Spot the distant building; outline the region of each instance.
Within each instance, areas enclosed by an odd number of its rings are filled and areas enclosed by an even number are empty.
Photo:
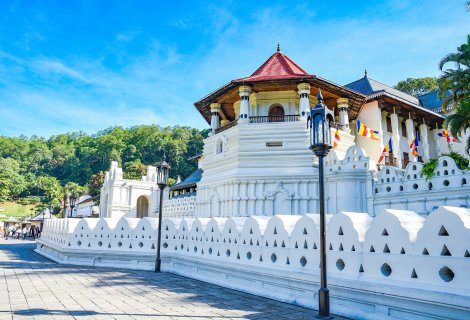
[[[95,217],[99,216],[99,208],[95,203],[93,199],[90,195],[84,195],[80,197],[76,200],[76,204],[74,208],[72,213],[72,217],[76,217],[80,218],[87,217]]]

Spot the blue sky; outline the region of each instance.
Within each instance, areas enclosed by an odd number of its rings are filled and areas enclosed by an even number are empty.
[[[391,85],[409,77],[438,76],[438,60],[464,42],[470,29],[470,13],[466,12],[463,0],[414,1],[410,0],[384,1],[186,1],[59,1],[31,0],[19,1],[1,0],[0,5],[0,135],[17,136],[21,134],[46,136],[73,131],[92,133],[116,125],[128,127],[141,124],[188,125],[204,129],[207,125],[193,106],[194,102],[232,79],[249,75],[273,53],[278,41],[285,53],[307,71],[340,84],[345,84],[362,77],[366,67],[370,77]]]

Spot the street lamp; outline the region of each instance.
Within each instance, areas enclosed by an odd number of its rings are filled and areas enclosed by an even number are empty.
[[[63,214],[62,218],[66,218],[66,206],[67,198],[67,194],[64,194],[63,201]]]
[[[326,246],[325,239],[326,235],[325,214],[324,176],[324,158],[332,147],[331,142],[331,129],[333,125],[334,114],[326,106],[323,102],[323,97],[319,88],[317,97],[318,101],[317,105],[311,110],[307,121],[310,128],[310,148],[314,154],[319,158],[319,181],[320,237],[320,262],[321,286],[318,293],[319,297],[319,311],[318,318],[330,318],[329,303],[329,291],[327,288],[326,253]]]
[[[170,167],[166,160],[164,155],[163,160],[158,167],[157,178],[157,183],[159,187],[160,191],[160,203],[159,210],[158,231],[157,254],[155,269],[155,272],[160,272],[161,264],[160,252],[161,250],[161,232],[162,218],[163,196],[163,192],[165,188],[168,184],[168,182]]]
[[[72,217],[72,213],[75,206],[76,200],[77,198],[73,192],[72,195],[70,197],[70,209],[71,207],[70,213],[70,217]]]

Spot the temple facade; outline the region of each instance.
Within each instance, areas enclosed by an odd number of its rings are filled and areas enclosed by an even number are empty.
[[[404,186],[421,186],[419,192],[435,190],[446,193],[442,205],[469,206],[468,196],[459,193],[460,188],[468,188],[468,173],[455,168],[446,171],[451,179],[445,189],[431,188],[417,168],[431,158],[437,158],[452,149],[461,148],[461,143],[449,141],[442,135],[445,116],[438,110],[428,107],[420,100],[370,78],[366,72],[362,78],[343,86],[306,72],[279,49],[250,76],[233,80],[196,102],[195,106],[211,128],[210,136],[205,140],[203,154],[197,157],[198,170],[189,177],[169,189],[170,198],[164,197],[164,216],[183,217],[221,217],[288,214],[295,215],[316,212],[318,207],[318,181],[317,160],[309,149],[309,132],[306,124],[308,111],[317,104],[317,94],[320,89],[326,105],[335,116],[336,126],[331,132],[338,135],[337,147],[331,151],[327,163],[327,207],[330,212],[349,211],[366,212],[373,216],[386,204],[404,209],[412,209],[424,216],[439,204],[418,193],[416,189],[408,189]],[[158,211],[158,188],[152,176],[152,166],[147,176],[135,183],[114,178],[120,169],[114,163],[102,191],[101,216],[110,217],[116,215],[134,217],[155,216]],[[380,159],[384,149],[390,142],[393,148]],[[381,188],[387,182],[397,184],[389,190]],[[405,194],[410,200],[404,207],[402,199]],[[146,210],[140,209],[139,200],[146,203]],[[393,172],[395,177],[382,177],[387,173]],[[417,145],[414,152],[410,146],[415,140]],[[445,163],[454,163],[449,157]]]

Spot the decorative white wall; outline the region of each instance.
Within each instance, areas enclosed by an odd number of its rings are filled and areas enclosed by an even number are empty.
[[[454,207],[441,207],[425,218],[413,211],[393,210],[387,209],[374,218],[366,213],[342,212],[327,217],[327,246],[328,268],[333,312],[356,319],[377,319],[401,317],[412,319],[469,319],[470,312],[470,209]],[[164,219],[162,230],[163,270],[272,298],[292,303],[316,308],[316,293],[319,276],[319,214],[300,215],[292,215],[183,219]],[[103,218],[99,219],[63,219],[46,221],[42,238],[38,240],[37,252],[60,262],[78,264],[122,267],[153,270],[156,251],[157,219]]]

